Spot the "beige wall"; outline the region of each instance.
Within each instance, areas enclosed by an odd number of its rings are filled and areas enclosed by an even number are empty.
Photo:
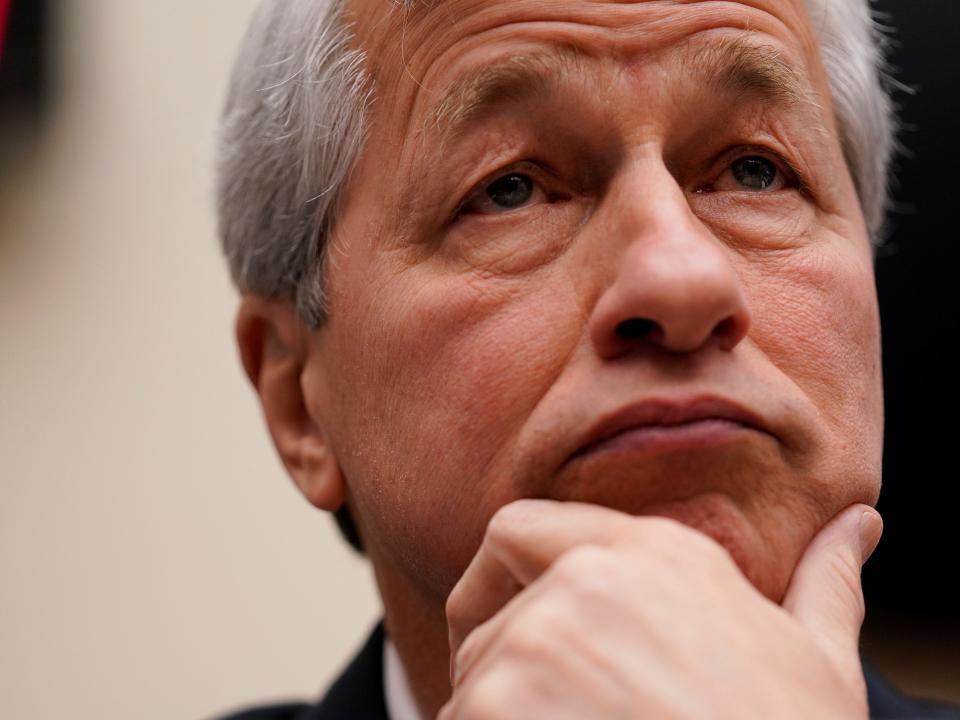
[[[62,0],[55,9],[58,92],[45,131],[25,134],[11,149],[9,132],[0,145],[0,515],[0,718],[199,718],[247,700],[318,693],[380,612],[367,568],[342,546],[327,518],[312,510],[297,495],[278,464],[236,360],[230,330],[235,300],[215,243],[211,163],[214,129],[230,62],[254,0],[153,1],[135,0]]]

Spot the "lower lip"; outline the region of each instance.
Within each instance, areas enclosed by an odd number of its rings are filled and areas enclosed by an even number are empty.
[[[751,428],[731,420],[719,419],[706,419],[675,425],[657,425],[640,427],[623,432],[582,449],[575,454],[574,459],[601,454],[607,455],[611,454],[652,455],[671,452],[712,448],[743,438],[744,434],[754,432]]]

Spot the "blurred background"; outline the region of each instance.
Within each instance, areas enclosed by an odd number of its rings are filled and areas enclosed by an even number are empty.
[[[148,2],[144,0],[0,0],[0,387],[0,718],[201,718],[251,701],[318,696],[381,613],[368,568],[340,540],[332,524],[302,502],[277,461],[235,356],[230,327],[235,300],[215,239],[212,165],[214,132],[231,61],[255,0]],[[882,510],[887,522],[886,537],[864,573],[869,612],[863,640],[863,653],[905,691],[960,701],[960,608],[956,588],[958,479],[954,461],[957,364],[948,348],[959,330],[955,267],[960,259],[953,216],[957,141],[960,7],[949,0],[889,0],[878,4],[900,30],[893,54],[899,79],[918,92],[900,94],[908,152],[899,161],[894,236],[876,263],[884,324],[888,437]]]
[[[956,467],[960,366],[949,348],[960,331],[960,301],[956,270],[960,261],[956,213],[955,169],[960,167],[960,123],[960,4],[953,0],[878,0],[874,3],[882,22],[895,29],[890,57],[897,80],[907,87],[896,95],[900,107],[903,151],[895,167],[891,237],[878,256],[876,270],[883,329],[886,418],[884,485],[878,507],[885,520],[885,538],[863,572],[868,611],[862,642],[863,654],[905,690],[960,701],[960,598],[958,594],[960,475]]]
[[[245,702],[290,696],[317,697],[379,615],[378,601],[365,565],[341,543],[332,523],[305,504],[281,469],[235,355],[231,322],[236,300],[218,250],[214,224],[212,163],[215,127],[233,55],[254,6],[253,0],[153,1],[143,0],[13,1],[0,68],[5,75],[0,136],[0,674],[0,717],[33,720],[69,717],[94,720],[201,718]],[[28,71],[14,83],[12,64],[27,68],[35,31],[40,29],[43,47],[39,89]]]

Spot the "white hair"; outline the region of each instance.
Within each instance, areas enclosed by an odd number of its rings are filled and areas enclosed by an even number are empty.
[[[320,324],[326,312],[321,273],[326,239],[331,231],[338,197],[362,145],[365,117],[371,90],[363,67],[364,57],[341,18],[342,0],[263,0],[252,20],[234,67],[219,135],[218,184],[219,234],[234,280],[240,290],[294,301],[302,317],[312,328]]]
[[[322,278],[325,245],[334,224],[338,200],[363,143],[365,122],[374,89],[364,70],[365,55],[357,46],[342,16],[344,0],[262,0],[245,37],[232,76],[219,136],[218,177],[219,232],[234,280],[241,291],[294,301],[306,324],[316,328],[327,315]],[[829,78],[844,155],[858,193],[867,229],[875,242],[881,235],[888,199],[888,168],[895,145],[896,124],[884,68],[884,36],[872,15],[869,0],[806,0]]]

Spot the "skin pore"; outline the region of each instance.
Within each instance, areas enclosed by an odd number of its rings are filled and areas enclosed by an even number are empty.
[[[493,512],[520,497],[589,502],[635,514],[671,517],[716,539],[762,596],[779,603],[804,548],[828,521],[854,502],[874,504],[879,490],[882,426],[879,326],[869,241],[837,135],[823,68],[802,0],[679,2],[460,0],[416,4],[408,11],[381,0],[354,0],[353,17],[377,91],[366,145],[344,197],[325,267],[331,317],[315,332],[299,327],[290,308],[254,309],[276,326],[272,341],[302,397],[299,416],[281,401],[264,401],[268,422],[294,478],[314,504],[329,509],[348,501],[376,573],[389,627],[425,717],[433,717],[450,694],[445,600],[476,552]],[[632,403],[720,397],[748,411],[757,421],[714,442],[672,451],[583,452],[589,428]]]

